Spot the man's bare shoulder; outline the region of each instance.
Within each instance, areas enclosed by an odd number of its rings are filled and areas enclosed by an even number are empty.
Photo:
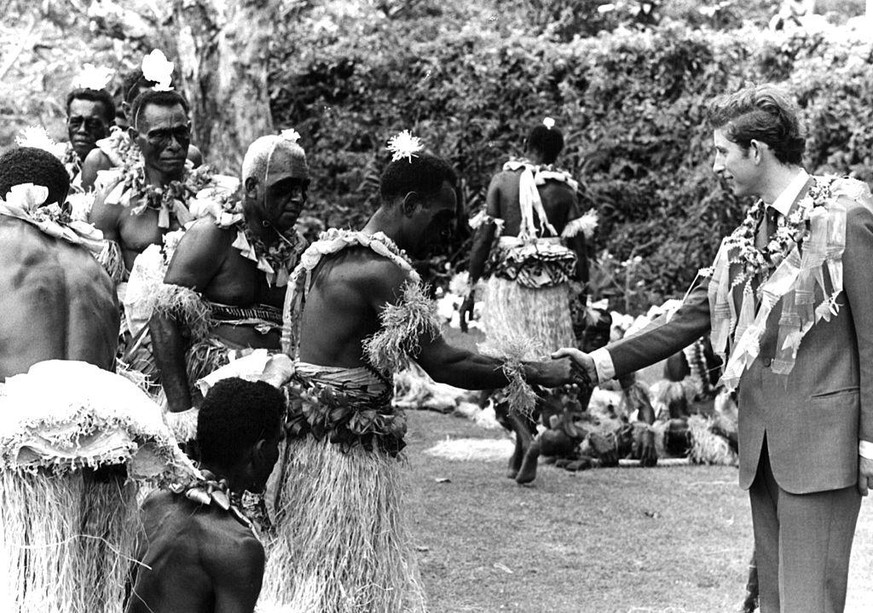
[[[519,181],[521,169],[515,170],[501,170],[492,177],[491,183],[493,187],[503,187],[517,184]]]
[[[225,228],[217,225],[214,218],[210,216],[200,218],[196,221],[186,230],[184,235],[179,244],[180,248],[184,243],[189,248],[196,247],[202,249],[208,249],[228,246],[233,242],[237,235],[237,231],[235,227]]]
[[[18,262],[25,266],[33,266],[48,261],[69,273],[73,272],[89,275],[99,274],[103,269],[84,247],[47,235],[33,225],[22,220],[0,216],[0,248],[4,266]]]
[[[263,548],[251,529],[241,523],[228,512],[218,507],[201,505],[184,497],[159,489],[148,496],[142,506],[142,517],[144,526],[151,542],[162,537],[169,537],[167,543],[173,547],[196,550],[201,557],[211,559],[231,552],[238,547],[252,548],[256,544],[263,552]]]
[[[326,263],[326,274],[324,281],[331,283],[339,283],[352,286],[373,294],[381,294],[386,291],[398,288],[409,278],[410,272],[390,259],[380,255],[368,248],[362,247],[349,247],[329,259]]]
[[[105,233],[108,231],[116,231],[122,217],[129,209],[123,205],[117,204],[108,204],[105,200],[109,190],[105,190],[97,193],[95,200],[89,215],[89,221]]]
[[[112,161],[106,153],[98,147],[94,147],[86,156],[81,167],[95,173],[100,170],[106,170],[113,167]]]

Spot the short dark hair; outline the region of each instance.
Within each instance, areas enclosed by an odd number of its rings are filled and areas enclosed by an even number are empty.
[[[70,183],[69,175],[64,166],[55,156],[45,150],[29,147],[12,148],[0,157],[0,198],[4,198],[13,186],[26,183],[30,183],[47,187],[49,191],[47,200],[48,204],[54,203],[63,204],[69,191]]]
[[[186,114],[189,112],[189,105],[183,96],[177,92],[172,90],[147,90],[136,97],[131,106],[131,116],[127,118],[132,127],[136,128],[136,123],[141,109],[143,109],[148,105],[153,105],[167,107],[172,107],[178,105],[182,106]]]
[[[227,466],[238,461],[244,452],[260,440],[268,438],[279,428],[285,407],[284,395],[273,386],[262,381],[252,382],[235,377],[218,381],[206,395],[198,414],[196,442],[200,461],[208,464],[214,462]]]
[[[441,158],[429,153],[420,153],[410,159],[404,158],[391,162],[381,175],[380,182],[380,192],[383,202],[390,202],[413,191],[426,195],[435,195],[440,191],[444,183],[448,182],[453,189],[457,186],[457,175],[449,164]]]
[[[70,107],[72,101],[77,99],[98,102],[103,105],[103,115],[108,124],[115,120],[115,104],[109,92],[104,89],[98,90],[79,88],[73,90],[67,95],[66,104],[67,115],[69,115]]]
[[[530,131],[527,141],[527,149],[539,152],[544,164],[553,164],[562,150],[564,145],[563,133],[558,129],[554,127],[549,128],[542,124],[536,126]]]
[[[798,108],[796,104],[785,91],[771,84],[746,86],[735,93],[719,96],[710,102],[707,114],[708,125],[714,130],[723,130],[726,138],[745,149],[749,147],[752,139],[768,144],[779,162],[800,165],[805,147],[805,140],[798,118]]]

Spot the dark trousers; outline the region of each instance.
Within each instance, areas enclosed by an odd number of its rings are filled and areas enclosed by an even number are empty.
[[[840,613],[844,610],[850,553],[861,500],[856,487],[806,494],[791,494],[779,487],[774,478],[765,441],[755,479],[749,491],[751,504],[760,593],[760,613]]]

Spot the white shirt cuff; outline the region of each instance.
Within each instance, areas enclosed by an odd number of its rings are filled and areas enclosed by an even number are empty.
[[[873,442],[861,440],[858,447],[859,455],[864,458],[869,460],[873,460]]]
[[[591,353],[590,356],[593,359],[597,373],[598,379],[598,383],[602,383],[609,380],[613,379],[615,375],[615,368],[610,354],[608,350],[604,348],[599,348]]]

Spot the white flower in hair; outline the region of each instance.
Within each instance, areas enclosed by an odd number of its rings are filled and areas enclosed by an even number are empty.
[[[155,90],[171,90],[172,72],[173,74],[174,64],[168,60],[162,51],[155,49],[143,58],[141,66],[144,78],[148,80],[156,83]]]
[[[34,125],[23,129],[16,138],[16,142],[19,147],[28,147],[40,149],[48,152],[62,160],[65,156],[67,144],[55,142],[43,127]]]
[[[543,124],[547,129],[551,130],[555,125],[555,121],[553,118],[549,117],[545,117],[543,120]]]
[[[297,131],[292,128],[283,130],[279,135],[284,139],[292,143],[297,144],[301,136]]]
[[[5,196],[5,204],[12,210],[17,212],[26,213],[33,211],[45,202],[49,195],[49,191],[47,187],[30,183],[13,185]]]
[[[411,162],[412,156],[419,157],[415,154],[424,149],[421,139],[412,135],[408,130],[404,130],[389,139],[387,149],[393,153],[392,161],[396,161],[406,157]]]
[[[113,75],[113,71],[104,67],[98,67],[89,63],[85,63],[78,75],[73,79],[72,86],[75,89],[87,89],[96,91],[105,89]]]

